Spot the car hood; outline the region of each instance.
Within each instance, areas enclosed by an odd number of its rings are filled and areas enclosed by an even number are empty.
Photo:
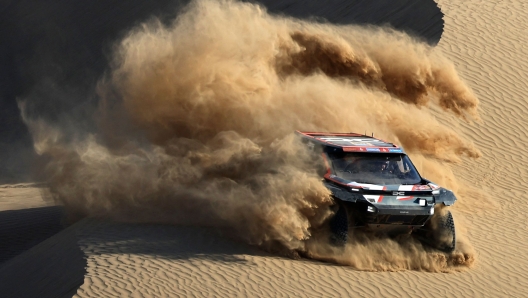
[[[364,199],[372,204],[395,205],[414,205],[419,206],[420,202],[420,199],[425,199],[428,205],[434,203],[434,194],[437,193],[440,187],[432,183],[425,184],[405,185],[381,185],[369,184],[346,181],[333,181],[331,179],[325,183],[334,196],[342,200],[355,202],[359,199]]]
[[[424,199],[428,201],[428,203],[433,203],[433,188],[429,185],[386,185],[362,184],[353,182],[348,184],[351,188],[351,191],[362,195],[369,202],[375,204],[403,205],[418,204],[420,199]]]

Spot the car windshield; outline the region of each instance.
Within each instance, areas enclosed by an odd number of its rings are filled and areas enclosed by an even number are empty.
[[[361,153],[344,152],[340,153],[328,153],[332,169],[335,175],[343,179],[359,183],[375,184],[380,185],[409,184],[417,184],[421,182],[421,178],[413,165],[405,154],[387,154],[379,153],[375,154]]]

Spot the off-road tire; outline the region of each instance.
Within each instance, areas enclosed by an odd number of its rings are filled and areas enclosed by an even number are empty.
[[[440,218],[431,219],[423,228],[414,231],[413,233],[422,243],[446,253],[450,253],[455,250],[456,240],[455,227],[453,217],[450,211],[447,211],[444,215],[440,216],[440,214],[434,215]],[[434,220],[437,222],[433,225],[432,221]]]
[[[456,237],[455,226],[454,222],[453,217],[450,211],[446,211],[448,212],[438,220],[438,228],[440,233],[446,233],[450,236],[448,242],[442,242],[438,241],[437,246],[438,249],[448,253],[454,252],[456,245]]]
[[[347,212],[344,206],[338,203],[338,209],[330,221],[330,227],[331,235],[330,240],[333,245],[339,246],[343,246],[347,243],[348,237],[348,219]]]

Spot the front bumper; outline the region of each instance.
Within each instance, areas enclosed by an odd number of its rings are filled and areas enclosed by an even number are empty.
[[[365,204],[364,206],[360,206],[360,212],[359,217],[360,221],[369,226],[386,225],[422,226],[431,218],[434,213],[434,205],[412,207],[399,205],[394,206],[386,205],[377,205]]]

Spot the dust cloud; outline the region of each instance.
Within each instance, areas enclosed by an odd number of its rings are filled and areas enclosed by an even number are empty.
[[[390,271],[413,270],[448,273],[465,270],[473,266],[476,260],[476,253],[466,236],[466,224],[458,212],[454,215],[456,228],[456,250],[451,253],[445,253],[426,246],[410,234],[404,234],[391,237],[371,231],[358,229],[349,230],[348,236],[349,240],[344,247],[331,246],[326,243],[330,237],[328,227],[321,227],[313,230],[313,236],[305,242],[307,248],[301,253],[310,258],[351,266],[359,270],[368,271]],[[435,209],[435,215],[431,220],[432,224],[436,225],[439,218],[447,213],[447,208],[438,205]]]
[[[313,245],[312,237],[331,215],[330,206],[334,203],[316,171],[317,162],[294,136],[293,131],[374,132],[377,137],[400,144],[418,161],[421,172],[448,187],[456,188],[456,180],[446,163],[455,162],[462,156],[478,157],[480,152],[455,131],[439,123],[427,107],[434,105],[467,120],[478,119],[478,101],[466,84],[458,77],[453,65],[436,49],[389,28],[370,28],[314,23],[270,15],[260,6],[242,2],[198,0],[189,4],[169,26],[155,19],[134,28],[115,46],[112,63],[98,85],[99,107],[95,118],[98,126],[94,131],[65,136],[64,128],[53,126],[33,116],[24,119],[33,135],[36,151],[50,160],[43,170],[49,179],[50,195],[59,203],[64,205],[72,220],[88,216],[97,216],[126,221],[210,225],[232,229],[243,241],[264,247],[282,247],[287,250],[313,254],[323,248],[324,244]],[[411,269],[434,271],[471,262],[455,262],[452,256],[430,252],[414,241],[398,243],[390,239],[380,239],[360,249],[363,260],[361,264],[342,257],[332,260],[366,270]],[[375,260],[384,260],[388,267],[378,266]],[[402,252],[398,258],[391,258],[395,249]],[[456,252],[468,260],[467,252]]]

